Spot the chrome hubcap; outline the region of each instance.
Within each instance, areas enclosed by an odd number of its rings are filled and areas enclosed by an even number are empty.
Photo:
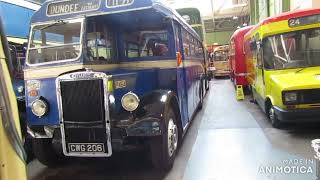
[[[176,124],[175,124],[173,119],[170,119],[168,125],[168,153],[170,158],[173,155],[177,148],[178,142],[178,130]]]

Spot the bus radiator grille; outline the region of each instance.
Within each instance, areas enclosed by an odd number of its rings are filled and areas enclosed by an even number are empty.
[[[79,81],[60,81],[62,103],[63,119],[64,122],[79,123],[98,122],[105,123],[104,93],[103,80],[83,80]]]

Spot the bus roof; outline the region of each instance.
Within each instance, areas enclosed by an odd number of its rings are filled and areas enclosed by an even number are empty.
[[[291,11],[279,14],[279,15],[272,16],[265,19],[260,22],[256,25],[254,25],[254,29],[253,27],[246,35],[245,33],[245,37],[249,37],[251,33],[255,32],[259,27],[272,23],[278,22],[291,19],[296,18],[320,14],[320,8],[313,8],[311,9],[306,9]]]
[[[214,53],[216,51],[229,51],[229,45],[224,45],[222,46],[217,47],[214,49]]]
[[[270,16],[272,17],[267,18],[260,23],[258,24],[262,25],[275,22],[286,20],[288,20],[292,18],[302,17],[307,16],[315,15],[316,14],[320,14],[320,8],[314,8],[312,9],[307,9],[291,11],[280,14],[275,16]]]
[[[201,40],[199,36],[195,31],[176,11],[165,5],[157,0],[128,0],[126,1],[120,0],[69,0],[61,1],[49,0],[44,3],[38,11],[34,14],[30,23],[35,24],[44,22],[57,21],[63,19],[68,19],[84,17],[90,17],[111,14],[116,14],[118,15],[122,13],[144,11],[151,10],[149,18],[151,18],[155,13],[160,14],[164,17],[170,17],[177,21],[189,32],[199,40]],[[128,18],[128,16],[124,16],[126,17],[121,18]]]
[[[246,33],[254,27],[255,26],[247,26],[236,30],[231,37],[231,39],[236,38],[238,36],[244,36],[245,32]]]

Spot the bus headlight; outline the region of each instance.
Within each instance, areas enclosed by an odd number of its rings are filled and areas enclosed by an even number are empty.
[[[285,92],[284,95],[284,102],[285,104],[289,104],[296,103],[298,99],[298,95],[297,92]]]
[[[39,116],[37,117],[41,117],[45,115],[48,111],[48,107],[47,103],[44,100],[38,99],[36,100],[33,102],[32,101],[31,109],[34,115]]]
[[[122,105],[122,106],[125,110],[131,112],[137,109],[139,105],[140,100],[139,99],[137,95],[134,93],[130,92],[126,94],[122,97],[121,101]]]
[[[18,88],[17,86],[17,90],[19,93],[23,93],[24,91],[24,87],[23,86],[19,86]]]

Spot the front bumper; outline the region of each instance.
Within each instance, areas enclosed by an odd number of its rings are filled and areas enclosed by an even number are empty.
[[[161,120],[156,118],[148,117],[138,119],[132,120],[123,120],[121,121],[117,120],[111,121],[111,130],[110,128],[111,135],[111,139],[112,149],[115,151],[128,151],[136,149],[141,149],[143,145],[140,141],[150,137],[161,136],[161,123],[160,125]],[[32,126],[28,127],[28,134],[34,138],[54,138],[55,149],[61,151],[62,143],[61,130],[60,126],[47,126],[40,125],[36,126]]]
[[[289,110],[284,110],[278,107],[274,107],[275,111],[276,114],[279,120],[283,122],[320,122],[320,108],[299,109]]]
[[[114,126],[111,127],[119,128],[124,130],[126,134],[126,136],[137,137],[148,137],[157,136],[161,135],[160,120],[160,119],[150,117],[146,117],[146,118],[137,119],[133,121],[121,121]]]

